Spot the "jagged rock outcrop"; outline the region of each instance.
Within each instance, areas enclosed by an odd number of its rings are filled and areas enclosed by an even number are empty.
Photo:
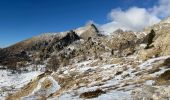
[[[62,50],[63,48],[69,45],[73,42],[80,39],[80,38],[73,30],[69,32],[68,32],[66,36],[60,39],[57,38],[59,37],[54,38],[49,44],[49,46],[44,49],[46,49],[56,51]]]
[[[94,24],[91,24],[87,25],[87,26],[76,29],[75,32],[81,37],[79,38],[86,39],[87,41],[88,38],[97,36],[99,34],[99,30],[97,28]]]
[[[112,50],[112,54],[118,56],[118,57],[131,55],[132,54],[135,52],[135,48],[138,44],[139,45],[137,36],[132,32],[126,32],[120,31],[119,33],[115,34],[113,34],[111,39],[110,39],[108,44],[110,45],[108,45]]]

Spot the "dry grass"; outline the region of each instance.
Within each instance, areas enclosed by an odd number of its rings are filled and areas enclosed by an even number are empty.
[[[42,87],[46,89],[48,89],[52,86],[52,82],[48,79],[45,79],[42,83]]]
[[[154,77],[147,75],[143,76],[142,76],[138,79],[132,80],[134,79],[126,80],[127,85],[129,83],[133,84],[131,83],[136,84],[142,84],[148,80],[154,80]]]
[[[35,89],[38,84],[38,81],[36,80],[31,82],[19,91],[14,94],[7,97],[6,100],[20,100],[20,97],[23,97],[28,95]]]

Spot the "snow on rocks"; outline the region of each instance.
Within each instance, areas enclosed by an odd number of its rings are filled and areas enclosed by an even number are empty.
[[[147,85],[152,85],[156,82],[153,80],[149,80],[144,83]]]
[[[151,69],[153,67],[150,65],[153,65],[151,64],[157,61],[164,60],[170,57],[170,55],[168,56],[163,56],[155,58],[150,59],[139,65],[140,69]]]
[[[108,69],[112,67],[116,66],[116,64],[108,64],[110,65],[105,65],[101,67],[104,69]]]
[[[143,49],[147,47],[147,44],[140,44],[140,48],[142,48]]]
[[[103,94],[99,96],[96,98],[90,99],[93,100],[126,100],[128,97],[128,100],[132,100],[131,97],[130,93],[131,95],[131,91],[124,91],[126,92],[120,91],[111,91],[105,94]]]
[[[87,61],[81,62],[76,65],[77,66],[75,70],[77,70],[77,71],[82,73],[88,71],[90,72],[91,71],[95,69],[97,67],[92,67],[88,65],[93,62],[95,61],[92,60]]]
[[[154,77],[155,77],[160,75],[164,73],[165,71],[170,70],[170,68],[164,68],[164,67],[159,69],[161,70],[152,74],[150,75]]]

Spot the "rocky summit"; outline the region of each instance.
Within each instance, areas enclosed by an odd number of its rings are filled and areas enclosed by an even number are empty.
[[[146,27],[142,32],[124,31],[119,29],[109,35],[102,34],[94,24],[90,24],[82,27],[65,32],[53,33],[47,33],[25,40],[6,48],[0,49],[0,99],[13,100],[86,100],[84,99],[93,100],[170,100],[170,26],[170,18],[167,18],[159,23],[149,27]]]

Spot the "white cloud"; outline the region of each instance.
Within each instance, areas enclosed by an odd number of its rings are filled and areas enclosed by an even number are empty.
[[[170,0],[159,0],[158,5],[156,5],[153,7],[149,9],[152,14],[153,12],[153,14],[162,18],[164,18],[170,16],[170,8],[169,10],[170,4]]]
[[[124,11],[120,8],[113,9],[109,14],[110,22],[100,26],[101,29],[107,33],[110,33],[116,30],[117,29],[122,28],[120,29],[126,30],[139,31],[148,26],[150,26],[154,24],[159,22],[161,19],[162,18],[168,17],[170,14],[170,8],[169,10],[170,4],[170,0],[159,0],[158,4],[148,9],[144,8],[132,7]]]
[[[111,20],[111,22],[105,24],[100,27],[105,31],[105,32],[110,33],[120,28],[124,30],[128,30],[139,31],[143,29],[144,27],[152,25],[160,21],[160,19],[154,15],[149,13],[145,8],[143,8],[133,7],[125,11],[123,11],[119,8],[120,9],[113,9],[109,15],[109,16]]]

